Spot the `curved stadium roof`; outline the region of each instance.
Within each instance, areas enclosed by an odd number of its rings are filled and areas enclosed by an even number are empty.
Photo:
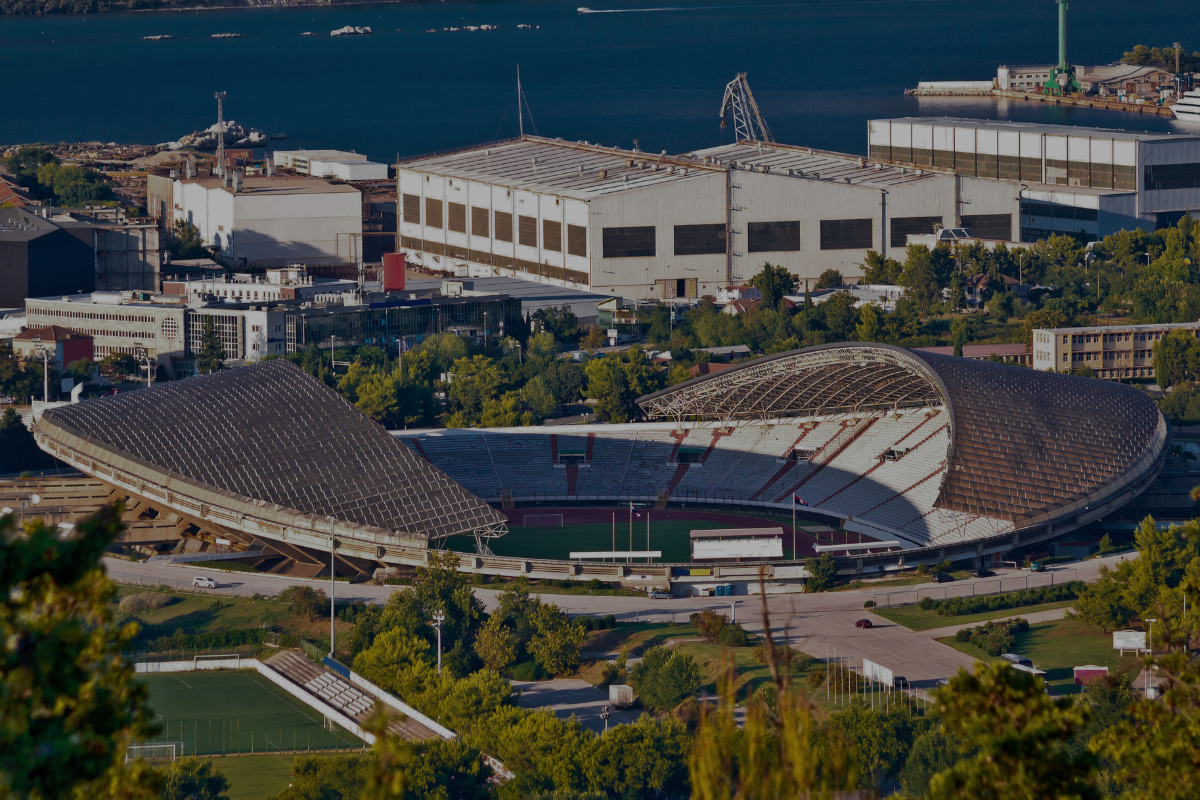
[[[279,359],[48,410],[38,422],[38,433],[53,442],[85,452],[101,464],[134,464],[140,474],[167,487],[177,480],[248,504],[295,512],[325,525],[333,518],[361,531],[421,541],[503,527],[505,518],[407,448],[325,384],[285,360]]]
[[[848,343],[803,349],[764,358],[641,398],[638,402],[651,418],[731,421],[878,412],[896,409],[944,406],[951,412],[949,463],[934,507],[1008,521],[1018,529],[1052,519],[1119,494],[1128,484],[1158,469],[1168,437],[1166,423],[1154,402],[1141,391],[1120,384],[869,343]]]

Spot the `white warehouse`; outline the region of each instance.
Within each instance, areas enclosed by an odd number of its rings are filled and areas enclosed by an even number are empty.
[[[298,263],[305,264],[351,263],[357,259],[362,231],[361,193],[355,187],[312,179],[273,177],[249,177],[231,186],[223,179],[175,180],[173,187],[174,217],[196,225],[205,245],[216,245],[222,258],[236,267],[252,265],[279,266]]]
[[[1002,228],[994,238],[1011,239],[1018,203],[1011,188],[930,171],[867,163],[863,158],[779,145],[739,144],[675,157],[527,136],[520,139],[404,161],[398,169],[400,247],[414,264],[476,277],[510,275],[639,299],[698,297],[753,276],[766,261],[783,265],[802,279],[815,279],[827,268],[836,268],[847,278],[859,277],[866,251],[905,247],[907,234],[932,232],[935,225],[957,225],[963,202],[980,221]]]

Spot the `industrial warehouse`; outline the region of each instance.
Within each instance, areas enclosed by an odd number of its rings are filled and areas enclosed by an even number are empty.
[[[927,235],[939,227],[964,228],[977,238],[1027,244],[1053,234],[1069,234],[1090,242],[1125,228],[1155,229],[1172,223],[1184,212],[1200,210],[1200,136],[1143,134],[1112,130],[971,120],[904,118],[870,121],[868,158],[781,144],[763,138],[674,156],[531,136],[401,161],[398,168],[399,246],[412,264],[472,277],[512,276],[637,299],[697,298],[753,276],[764,261],[780,264],[806,282],[833,268],[852,281],[869,250],[896,257],[910,234]]]

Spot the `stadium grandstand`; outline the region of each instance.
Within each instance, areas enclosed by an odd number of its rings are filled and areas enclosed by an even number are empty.
[[[127,504],[127,519],[153,523],[145,535],[173,535],[202,553],[243,552],[255,568],[314,576],[328,570],[332,550],[339,574],[371,574],[378,569],[425,563],[431,548],[463,548],[460,569],[490,574],[620,581],[629,585],[668,586],[687,564],[554,559],[492,553],[488,543],[507,532],[507,518],[496,507],[623,507],[631,503],[785,514],[792,508],[872,541],[900,543],[874,552],[837,553],[841,572],[867,572],[938,561],[976,559],[1060,536],[1121,507],[1154,480],[1169,450],[1168,425],[1151,399],[1129,386],[876,344],[852,343],[804,349],[755,360],[639,399],[646,420],[632,424],[519,429],[385,431],[328,387],[287,362],[277,360],[47,410],[34,430],[40,447],[83,472]],[[804,577],[794,561],[770,566],[774,576]]]
[[[433,430],[396,433],[406,444],[477,496],[493,502],[666,502],[789,509],[795,501],[806,513],[826,515],[844,528],[878,540],[899,541],[911,556],[936,557],[947,547],[978,543],[983,554],[1058,535],[1093,520],[1131,499],[1156,476],[1166,451],[1168,427],[1153,401],[1130,387],[882,345],[853,343],[811,348],[760,359],[641,398],[638,402],[651,422],[593,426],[566,434],[549,429]]]

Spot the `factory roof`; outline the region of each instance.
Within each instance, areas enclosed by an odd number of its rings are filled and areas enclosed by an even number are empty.
[[[351,161],[361,162],[367,160],[367,156],[363,154],[358,154],[351,151],[344,151],[328,149],[322,150],[277,150],[272,152],[274,156],[282,156],[306,158],[311,160],[315,159],[326,160]]]
[[[658,155],[582,142],[574,142],[530,136],[448,152],[416,157],[400,163],[400,168],[554,194],[585,200],[602,195],[676,181],[693,179],[702,174],[724,171],[724,167],[702,163],[695,159]]]
[[[869,120],[869,125],[883,123],[925,125],[1007,131],[1014,132],[1079,137],[1106,138],[1135,141],[1151,141],[1175,139],[1196,139],[1196,135],[1165,133],[1154,133],[1105,128],[1082,127],[1076,126],[974,119],[950,117],[905,117],[898,118]]]
[[[11,241],[29,241],[59,230],[60,226],[22,208],[0,209],[0,240]]]
[[[770,174],[812,180],[818,180],[869,186],[891,186],[923,180],[933,174],[931,171],[876,164],[859,156],[835,153],[776,143],[739,143],[695,151],[695,156],[738,169],[761,171],[765,170]]]
[[[307,194],[360,193],[358,189],[345,184],[332,184],[319,179],[284,177],[267,177],[247,177],[243,179],[243,188],[235,194],[260,196],[269,195],[302,195]],[[196,183],[209,190],[221,189],[234,194],[233,188],[224,186],[222,178],[209,178],[200,180],[182,181],[184,183]]]

